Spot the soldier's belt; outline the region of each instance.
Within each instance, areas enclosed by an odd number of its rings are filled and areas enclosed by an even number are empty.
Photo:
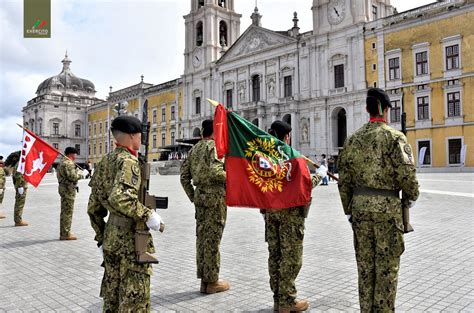
[[[367,195],[371,196],[375,195],[389,197],[394,197],[399,198],[399,191],[395,190],[377,189],[369,187],[356,187],[354,190],[354,195]]]
[[[109,224],[122,228],[122,229],[133,230],[134,225],[134,221],[131,219],[124,217],[119,216],[112,213],[111,213],[109,218],[107,222],[107,224]]]

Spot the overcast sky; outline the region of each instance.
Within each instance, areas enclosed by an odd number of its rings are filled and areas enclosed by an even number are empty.
[[[94,83],[99,98],[105,99],[111,85],[116,90],[138,83],[143,73],[146,83],[157,84],[180,77],[183,71],[184,31],[184,15],[190,12],[190,0],[52,0],[51,22],[52,30],[50,39],[23,39],[23,0],[0,0],[0,155],[6,156],[11,152],[20,148],[21,130],[15,123],[22,123],[21,108],[26,105],[27,101],[35,97],[37,86],[45,79],[59,73],[62,68],[61,62],[67,49],[69,57],[72,61],[71,70],[77,76],[90,80]],[[262,16],[262,26],[274,30],[286,30],[292,27],[293,12],[298,11],[300,32],[312,30],[312,0],[258,0],[259,11]],[[251,24],[250,16],[255,6],[255,0],[235,0],[235,10],[242,15],[241,24],[241,34]],[[391,0],[392,4],[397,8],[399,12],[432,2],[431,0]]]

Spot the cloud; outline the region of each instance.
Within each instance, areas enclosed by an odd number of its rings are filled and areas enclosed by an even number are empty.
[[[1,136],[0,145],[0,155],[7,156],[12,152],[21,149],[22,129],[15,124],[22,124],[22,116],[9,116],[11,117],[4,118],[2,117],[0,125],[0,132]]]

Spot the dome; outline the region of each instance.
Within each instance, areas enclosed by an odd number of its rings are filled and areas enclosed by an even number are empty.
[[[62,60],[63,66],[62,72],[55,76],[53,76],[43,81],[38,87],[36,92],[37,94],[44,93],[51,89],[55,88],[64,89],[62,90],[83,91],[88,93],[95,92],[95,87],[93,83],[89,80],[80,78],[74,75],[71,71],[69,66],[71,61],[68,57],[66,52],[65,58]]]

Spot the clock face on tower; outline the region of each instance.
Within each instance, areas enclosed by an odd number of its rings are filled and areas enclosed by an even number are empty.
[[[335,25],[340,23],[344,20],[345,16],[345,9],[346,11],[345,4],[345,0],[331,0],[328,5],[328,10],[327,14],[329,23]]]
[[[199,67],[201,65],[202,61],[202,50],[199,48],[195,50],[192,56],[192,63],[194,67]]]

